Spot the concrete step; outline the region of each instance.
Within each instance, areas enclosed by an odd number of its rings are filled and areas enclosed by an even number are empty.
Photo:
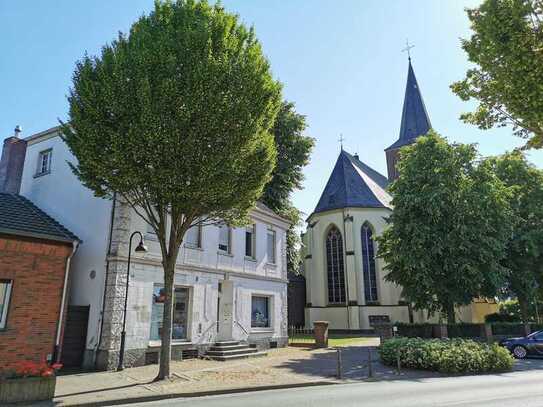
[[[241,343],[238,341],[218,341],[213,345],[220,346],[231,346],[238,345]]]
[[[214,360],[221,361],[225,361],[243,359],[251,358],[262,357],[267,355],[267,352],[263,351],[262,352],[258,352],[241,354],[222,356],[216,356],[208,355],[208,357]]]
[[[232,350],[245,349],[249,348],[249,346],[245,344],[239,344],[239,345],[219,346],[214,345],[209,348],[209,350],[214,351],[225,351]]]
[[[224,356],[237,355],[250,354],[257,353],[257,349],[255,348],[253,348],[245,347],[241,349],[223,350],[210,350],[205,353],[209,356]]]

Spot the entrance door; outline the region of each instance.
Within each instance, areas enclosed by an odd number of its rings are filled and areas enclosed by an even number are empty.
[[[81,367],[86,346],[86,342],[89,312],[90,306],[68,306],[62,349],[61,358],[64,367]]]

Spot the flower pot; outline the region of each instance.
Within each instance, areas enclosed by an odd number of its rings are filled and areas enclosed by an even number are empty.
[[[49,377],[35,377],[19,378],[0,380],[0,405],[7,403],[24,402],[50,400],[54,397],[56,382],[56,376],[51,376]]]

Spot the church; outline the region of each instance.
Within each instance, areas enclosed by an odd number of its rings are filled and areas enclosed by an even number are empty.
[[[385,149],[388,173],[388,178],[361,161],[357,154],[353,155],[342,149],[315,209],[307,219],[307,230],[302,236],[303,245],[304,273],[306,281],[305,325],[312,328],[314,321],[329,321],[330,329],[341,330],[368,330],[378,322],[437,322],[436,315],[429,320],[426,312],[413,310],[402,298],[402,288],[385,280],[386,271],[384,261],[377,257],[377,244],[375,237],[381,234],[386,226],[386,220],[392,212],[392,197],[387,191],[388,184],[398,177],[396,166],[400,149],[416,141],[417,137],[426,134],[432,127],[409,57],[407,81],[399,137],[397,141]],[[467,322],[484,322],[485,315],[496,311],[496,304],[485,300],[478,300],[468,306],[457,309],[458,321]]]

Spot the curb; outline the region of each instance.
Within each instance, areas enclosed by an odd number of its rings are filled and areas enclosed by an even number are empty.
[[[97,402],[80,403],[76,404],[64,404],[68,406],[98,407],[137,403],[157,401],[178,398],[193,398],[210,396],[247,393],[252,392],[272,390],[291,389],[305,387],[309,387],[340,384],[340,382],[334,381],[320,381],[314,382],[288,384],[252,387],[231,389],[216,390],[196,392],[186,393],[178,392],[159,395],[139,396],[139,397],[108,400]],[[54,398],[53,401],[55,405],[61,401],[61,400]]]

